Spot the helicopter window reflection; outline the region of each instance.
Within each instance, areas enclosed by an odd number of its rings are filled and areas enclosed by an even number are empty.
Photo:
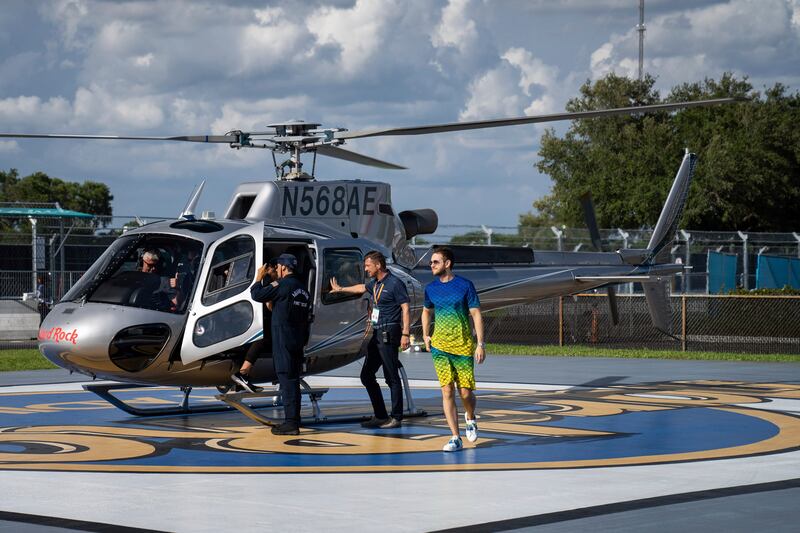
[[[335,293],[330,293],[331,278],[335,278],[341,286],[347,286],[361,284],[366,280],[363,268],[363,261],[361,251],[356,249],[341,249],[337,250],[325,250],[322,289],[322,304],[330,304],[348,300],[362,298],[359,294]]]
[[[211,305],[244,291],[249,285],[254,276],[255,270],[255,242],[250,236],[237,236],[219,245],[213,254],[212,263],[202,300],[203,305]]]
[[[200,242],[182,237],[147,234],[139,234],[134,236],[124,237],[115,242],[84,277],[65,295],[64,300],[75,300],[83,298],[90,302],[107,303],[174,313],[182,313],[194,286],[199,260],[203,246]]]

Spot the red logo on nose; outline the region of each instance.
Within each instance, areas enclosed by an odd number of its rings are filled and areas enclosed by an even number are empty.
[[[38,335],[38,340],[51,340],[57,343],[63,341],[70,342],[74,345],[77,344],[78,333],[76,328],[71,331],[72,332],[63,330],[59,327],[55,327],[48,330],[44,329],[40,329]]]

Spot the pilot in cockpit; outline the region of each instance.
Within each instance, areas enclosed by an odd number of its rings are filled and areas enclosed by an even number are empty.
[[[142,272],[158,276],[158,281],[148,286],[150,294],[148,298],[143,294],[135,299],[136,303],[140,306],[158,310],[174,310],[177,305],[177,292],[174,283],[175,278],[168,278],[162,274],[161,270],[160,257],[156,251],[152,250],[147,250],[142,254],[140,264],[138,270]]]

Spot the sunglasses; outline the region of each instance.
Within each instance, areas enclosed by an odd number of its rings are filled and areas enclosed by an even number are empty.
[[[431,266],[438,264],[442,264],[444,262],[440,260],[431,260],[430,263]]]

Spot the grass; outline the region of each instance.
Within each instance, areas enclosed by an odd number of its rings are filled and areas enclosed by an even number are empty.
[[[689,351],[685,352],[666,350],[632,349],[619,349],[603,347],[579,346],[566,346],[562,347],[549,345],[540,346],[501,344],[487,344],[487,353],[520,356],[532,355],[537,356],[578,357],[601,357],[643,359],[658,359],[761,362],[800,363],[800,355],[782,354],[763,354]],[[0,350],[0,371],[15,371],[59,368],[46,360],[36,349],[12,349],[10,350]]]
[[[12,349],[0,351],[0,371],[16,371],[27,370],[54,369],[59,368],[51,363],[40,354],[38,350],[32,349]]]
[[[720,352],[688,351],[639,349],[622,349],[581,345],[560,347],[551,345],[541,346],[500,344],[487,344],[487,353],[523,356],[528,355],[545,356],[580,357],[602,357],[619,358],[693,360],[720,361],[769,362],[779,362],[800,363],[800,354],[763,354]]]

